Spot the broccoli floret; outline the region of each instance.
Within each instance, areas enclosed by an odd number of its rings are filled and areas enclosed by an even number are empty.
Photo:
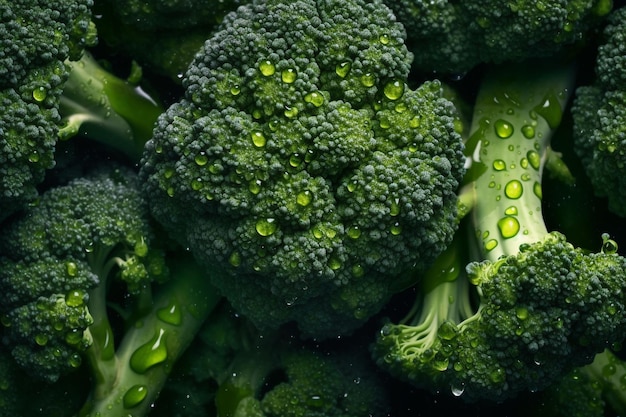
[[[78,59],[90,36],[91,0],[71,0],[60,2],[53,2],[26,0],[2,0],[0,7],[0,222],[37,195],[36,187],[43,180],[45,171],[54,165],[54,148],[60,117],[57,110],[58,102],[68,72],[63,62],[68,59]]]
[[[593,84],[579,87],[571,110],[574,120],[574,141],[575,149],[584,166],[597,195],[607,198],[609,210],[621,216],[626,216],[626,198],[621,191],[626,186],[624,182],[626,159],[626,8],[620,8],[610,15],[598,52],[595,71],[596,77]]]
[[[591,253],[571,245],[563,234],[556,231],[549,232],[542,216],[542,179],[544,164],[550,151],[550,138],[559,124],[571,87],[573,70],[554,61],[552,64],[536,62],[525,68],[498,67],[488,74],[482,84],[475,105],[472,135],[468,142],[468,155],[472,157],[471,182],[466,186],[473,199],[470,223],[472,237],[477,239],[479,255],[466,265],[467,277],[463,276],[458,265],[441,269],[455,274],[440,274],[433,290],[419,292],[426,308],[435,307],[410,317],[406,323],[384,325],[373,352],[381,366],[419,386],[434,389],[447,389],[469,401],[481,399],[501,401],[526,390],[540,390],[560,379],[575,367],[591,362],[595,354],[621,340],[626,304],[623,294],[626,289],[626,259],[618,254],[615,242],[605,236],[601,253]],[[464,279],[469,279],[478,298],[472,316],[467,313],[469,304]],[[442,314],[433,318],[428,315],[441,310]]]
[[[93,391],[81,415],[144,415],[164,382],[169,368],[193,337],[200,324],[219,298],[204,272],[189,259],[179,262],[170,254],[166,265],[164,250],[157,243],[157,237],[135,174],[124,168],[106,168],[90,177],[76,179],[67,185],[47,190],[36,202],[2,229],[3,240],[0,244],[0,304],[6,342],[14,359],[31,377],[53,382],[85,365],[94,379]],[[128,326],[124,335],[120,334],[120,320]],[[171,273],[172,279],[153,290],[154,286],[167,280]],[[122,335],[118,346],[113,341]]]
[[[257,329],[245,318],[236,314],[229,304],[225,303],[209,316],[198,337],[179,364],[181,368],[175,369],[171,381],[169,402],[162,405],[157,402],[156,415],[202,416],[213,415],[225,416],[294,417],[336,417],[386,416],[389,406],[386,388],[378,377],[378,370],[367,354],[367,349],[359,338],[349,338],[342,344],[330,343],[312,346],[304,343],[289,330],[264,332]],[[189,410],[187,398],[190,393],[196,402]],[[172,391],[181,393],[171,397]],[[203,387],[199,393],[197,387]]]
[[[433,80],[412,91],[406,84],[412,55],[404,47],[404,29],[381,2],[348,1],[257,1],[226,16],[221,30],[208,40],[191,65],[184,80],[185,97],[170,107],[161,117],[143,156],[141,174],[146,184],[154,216],[208,268],[222,268],[229,277],[215,283],[238,310],[261,327],[273,327],[295,320],[307,336],[327,337],[349,332],[377,311],[403,283],[406,271],[426,268],[446,246],[456,228],[456,190],[463,173],[462,139],[455,129],[455,109],[443,96],[441,85]]]
[[[148,69],[166,76],[179,83],[195,54],[216,29],[226,14],[249,1],[238,0],[100,0],[95,3],[95,11],[99,16],[96,22],[101,40],[117,51],[123,51]]]
[[[415,54],[415,65],[422,70],[453,74],[463,74],[481,63],[502,63],[506,61],[520,61],[533,57],[551,56],[569,44],[578,42],[586,31],[593,27],[611,10],[612,0],[579,0],[533,1],[520,0],[504,2],[499,0],[480,1],[430,0],[387,0],[387,4],[397,15],[399,20],[406,26],[411,49]]]

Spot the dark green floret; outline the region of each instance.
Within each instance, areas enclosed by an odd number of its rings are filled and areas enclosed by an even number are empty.
[[[415,65],[425,71],[433,71],[446,74],[463,74],[481,63],[501,63],[509,61],[522,61],[528,58],[551,56],[571,44],[579,42],[587,31],[597,25],[601,18],[610,12],[612,7],[612,0],[565,0],[547,1],[525,0],[508,1],[494,0],[465,1],[451,0],[390,0],[385,3],[397,14],[399,20],[406,26],[410,48],[415,54]]]
[[[582,162],[598,196],[606,197],[609,209],[620,216],[626,216],[626,198],[621,190],[625,187],[626,157],[626,8],[620,8],[610,16],[602,37],[596,60],[594,82],[590,85],[579,87],[576,91],[576,96],[572,109],[574,121],[574,137],[575,149]]]
[[[433,80],[411,91],[406,83],[412,56],[404,46],[404,29],[381,2],[345,1],[299,2],[256,1],[226,16],[220,31],[197,54],[184,79],[185,97],[160,117],[141,164],[154,216],[208,268],[222,268],[229,278],[215,283],[235,307],[261,327],[273,327],[295,320],[306,335],[323,337],[334,336],[352,330],[378,311],[396,289],[401,286],[404,272],[426,268],[447,244],[456,228],[456,190],[463,173],[462,143],[455,125],[456,109],[443,96],[441,85]]]
[[[476,101],[468,150],[473,165],[461,201],[472,206],[468,216],[469,238],[458,232],[454,241],[420,285],[415,310],[400,324],[389,323],[384,326],[374,347],[374,356],[382,367],[420,387],[436,390],[444,389],[468,401],[484,400],[503,401],[525,391],[543,390],[575,368],[591,362],[596,354],[621,341],[625,324],[626,259],[618,254],[616,243],[604,235],[601,251],[595,253],[573,246],[561,232],[548,231],[542,213],[542,185],[544,165],[551,155],[550,140],[561,119],[574,77],[570,65],[538,62],[526,69],[499,66],[485,76]]]

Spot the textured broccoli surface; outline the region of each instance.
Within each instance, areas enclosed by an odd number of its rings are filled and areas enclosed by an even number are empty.
[[[521,61],[532,57],[551,56],[565,46],[579,41],[584,33],[597,24],[601,17],[610,12],[612,5],[611,0],[575,0],[535,1],[519,0],[508,2],[493,0],[486,1],[428,0],[390,0],[385,3],[397,14],[398,18],[406,27],[411,48],[415,53],[415,65],[423,70],[440,72],[446,74],[463,74],[481,63],[501,63],[507,61]]]
[[[54,165],[53,153],[59,127],[58,101],[68,72],[64,64],[66,59],[78,59],[90,37],[91,0],[72,0],[53,3],[35,0],[3,0],[0,5],[0,222],[37,195],[36,187],[43,179],[45,171]]]
[[[221,29],[197,55],[184,80],[185,98],[171,106],[160,119],[142,160],[142,171],[155,217],[209,268],[222,268],[229,277],[216,283],[233,305],[259,325],[273,327],[295,319],[309,336],[335,336],[354,328],[380,309],[408,270],[426,268],[447,244],[456,228],[456,189],[463,172],[462,142],[455,128],[455,109],[443,96],[440,83],[432,81],[412,91],[405,85],[412,57],[404,47],[404,29],[381,2],[343,1],[256,2],[227,16]]]
[[[607,199],[610,210],[621,216],[626,216],[626,197],[622,191],[625,185],[626,149],[626,8],[617,9],[609,18],[597,54],[595,70],[596,75],[593,84],[579,87],[576,91],[576,97],[572,107],[572,112],[574,119],[574,139],[575,149],[583,164],[597,194]]]
[[[468,152],[472,157],[471,181],[464,190],[473,198],[462,198],[463,203],[474,200],[469,222],[471,240],[475,238],[478,248],[463,272],[463,258],[455,253],[456,244],[449,248],[418,296],[418,308],[401,323],[384,325],[373,352],[381,366],[421,387],[448,390],[468,401],[485,400],[502,401],[523,391],[544,389],[578,366],[590,363],[595,354],[621,340],[625,322],[626,301],[622,295],[626,289],[626,259],[618,254],[615,242],[605,235],[601,251],[594,253],[573,246],[561,232],[548,232],[542,213],[542,185],[544,164],[550,153],[550,140],[561,119],[573,78],[570,64],[537,62],[529,69],[498,67],[485,76],[476,101]],[[463,236],[457,235],[460,247],[471,253],[471,246]]]

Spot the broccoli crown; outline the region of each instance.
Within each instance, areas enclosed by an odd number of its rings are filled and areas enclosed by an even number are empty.
[[[95,321],[88,306],[91,291],[100,286],[109,288],[107,278],[114,265],[119,267],[119,278],[127,284],[127,293],[134,293],[161,273],[156,259],[148,250],[148,245],[153,238],[151,228],[147,221],[147,209],[139,191],[133,174],[115,170],[88,178],[77,179],[65,186],[50,189],[22,214],[2,229],[3,240],[0,244],[0,277],[2,322],[6,327],[6,336],[16,361],[34,375],[52,381],[81,364],[81,353],[91,345],[91,338],[87,328]]]
[[[539,1],[516,0],[512,2],[492,1],[463,1],[387,0],[387,4],[397,15],[399,20],[406,26],[409,40],[414,49],[416,66],[426,71],[461,74],[483,62],[500,63],[506,61],[519,61],[529,57],[550,56],[567,44],[575,42],[604,15],[608,13],[613,3],[609,0],[573,0]]]
[[[458,324],[448,321],[443,323],[431,341],[430,349],[415,349],[414,327],[389,324],[384,327],[378,344],[381,365],[421,386],[450,387],[453,393],[469,401],[487,398],[501,401],[528,389],[541,390],[553,383],[574,367],[588,363],[609,344],[621,341],[621,334],[614,329],[623,327],[626,303],[621,294],[626,290],[626,260],[607,248],[607,252],[588,254],[568,243],[563,235],[552,231],[544,240],[521,248],[518,254],[504,257],[495,262],[487,261],[469,263],[467,268],[470,280],[480,288],[480,307],[475,315]]]
[[[624,172],[626,164],[626,16],[626,8],[620,8],[610,15],[603,34],[596,61],[596,79],[592,85],[578,87],[572,109],[574,123],[574,142],[576,152],[581,159],[597,195],[607,198],[610,210],[621,216],[626,216],[626,198],[621,191],[626,186]]]
[[[0,221],[16,210],[20,205],[36,196],[36,185],[42,181],[45,170],[54,166],[53,154],[60,118],[57,110],[59,97],[67,74],[63,61],[69,58],[77,59],[88,40],[91,0],[75,0],[51,3],[46,1],[2,0],[0,4],[0,129]]]
[[[425,268],[445,246],[455,230],[455,192],[463,171],[462,141],[455,129],[454,107],[442,95],[440,83],[432,81],[412,91],[405,84],[412,57],[404,47],[404,29],[380,2],[347,1],[297,2],[258,1],[227,16],[222,30],[204,44],[183,81],[187,95],[162,115],[144,152],[141,174],[146,181],[153,214],[209,268],[223,268],[230,277],[215,283],[236,307],[260,326],[274,326],[296,319],[307,334],[322,337],[348,331],[376,312],[390,295],[396,277],[409,270]]]

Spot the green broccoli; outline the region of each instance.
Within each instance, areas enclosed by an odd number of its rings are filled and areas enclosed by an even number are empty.
[[[31,206],[1,229],[0,256],[0,312],[5,333],[4,338],[15,361],[32,377],[52,382],[86,365],[94,382],[91,395],[80,415],[117,416],[124,414],[145,415],[165,380],[172,364],[194,336],[204,318],[220,298],[204,272],[187,257],[178,261],[178,256],[168,252],[167,263],[162,240],[153,226],[136,174],[126,169],[106,167],[89,177],[76,179],[67,185],[49,189]]]
[[[125,151],[134,159],[138,159],[144,143],[151,134],[153,124],[161,109],[148,95],[102,69],[83,50],[96,43],[95,29],[91,23],[91,0],[76,0],[51,3],[35,0],[1,1],[0,4],[0,143],[0,222],[37,197],[37,186],[43,181],[46,171],[55,166],[55,150],[59,138],[66,139],[79,133],[84,133],[89,125],[89,136],[109,142],[113,146]]]
[[[262,329],[296,320],[304,334],[310,337],[331,337],[350,332],[378,311],[394,292],[404,287],[407,271],[426,269],[449,242],[456,227],[456,190],[464,171],[464,159],[454,106],[443,95],[440,83],[432,80],[412,91],[406,84],[412,56],[404,46],[404,29],[380,1],[257,1],[226,16],[221,28],[196,56],[183,81],[185,97],[170,107],[159,119],[152,139],[148,142],[141,165],[141,177],[145,181],[153,214],[207,268],[221,268],[229,278],[214,282],[238,310]]]
[[[463,74],[481,63],[502,63],[506,61],[522,61],[534,57],[551,56],[569,44],[579,42],[583,34],[596,25],[612,9],[612,0],[552,0],[548,1],[526,0],[505,1],[497,0],[463,1],[449,0],[386,0],[387,5],[397,14],[398,18],[406,27],[411,50],[415,53],[415,66],[425,71],[434,71],[446,74]]]
[[[90,12],[91,0],[74,0],[52,3],[45,1],[23,0],[2,0],[0,4],[0,201],[0,222],[37,195],[36,187],[43,179],[45,171],[54,165],[54,149],[57,127],[60,122],[57,105],[67,73],[63,62],[68,59],[77,59],[90,38]]]
[[[603,34],[597,56],[595,80],[592,85],[578,87],[571,111],[574,119],[574,145],[598,196],[607,197],[609,209],[620,216],[626,216],[626,198],[621,191],[626,186],[624,182],[626,161],[626,8],[621,8],[611,14]]]
[[[471,205],[470,238],[477,242],[469,246],[461,234],[457,234],[458,243],[451,246],[431,278],[423,281],[424,289],[418,293],[418,309],[401,324],[388,323],[383,328],[373,350],[380,365],[396,375],[424,388],[446,389],[468,401],[483,399],[502,401],[526,390],[542,390],[576,367],[589,363],[595,354],[620,341],[626,321],[626,259],[618,254],[616,243],[605,235],[601,253],[592,253],[573,246],[557,231],[548,232],[542,213],[542,175],[550,153],[550,140],[561,119],[564,107],[572,90],[573,70],[556,59],[550,63],[534,62],[527,67],[498,66],[485,76],[476,101],[467,152],[474,162],[460,203]],[[463,253],[470,257],[464,274]]]
[[[267,417],[341,417],[384,416],[389,410],[388,394],[375,366],[367,354],[367,349],[359,338],[350,338],[340,345],[333,343],[312,346],[302,342],[294,333],[287,329],[265,332],[257,330],[246,318],[237,315],[227,303],[223,303],[206,321],[197,339],[173,372],[170,387],[179,392],[179,396],[171,396],[162,409],[158,401],[156,405],[156,416],[178,416]],[[182,408],[182,404],[189,403],[190,394],[197,401],[190,407]]]
[[[214,0],[210,1],[200,0],[95,0],[95,11],[99,16],[96,22],[101,41],[117,51],[123,51],[151,71],[164,75],[179,83],[195,54],[215,30],[226,14],[241,5],[250,2],[245,0]]]

